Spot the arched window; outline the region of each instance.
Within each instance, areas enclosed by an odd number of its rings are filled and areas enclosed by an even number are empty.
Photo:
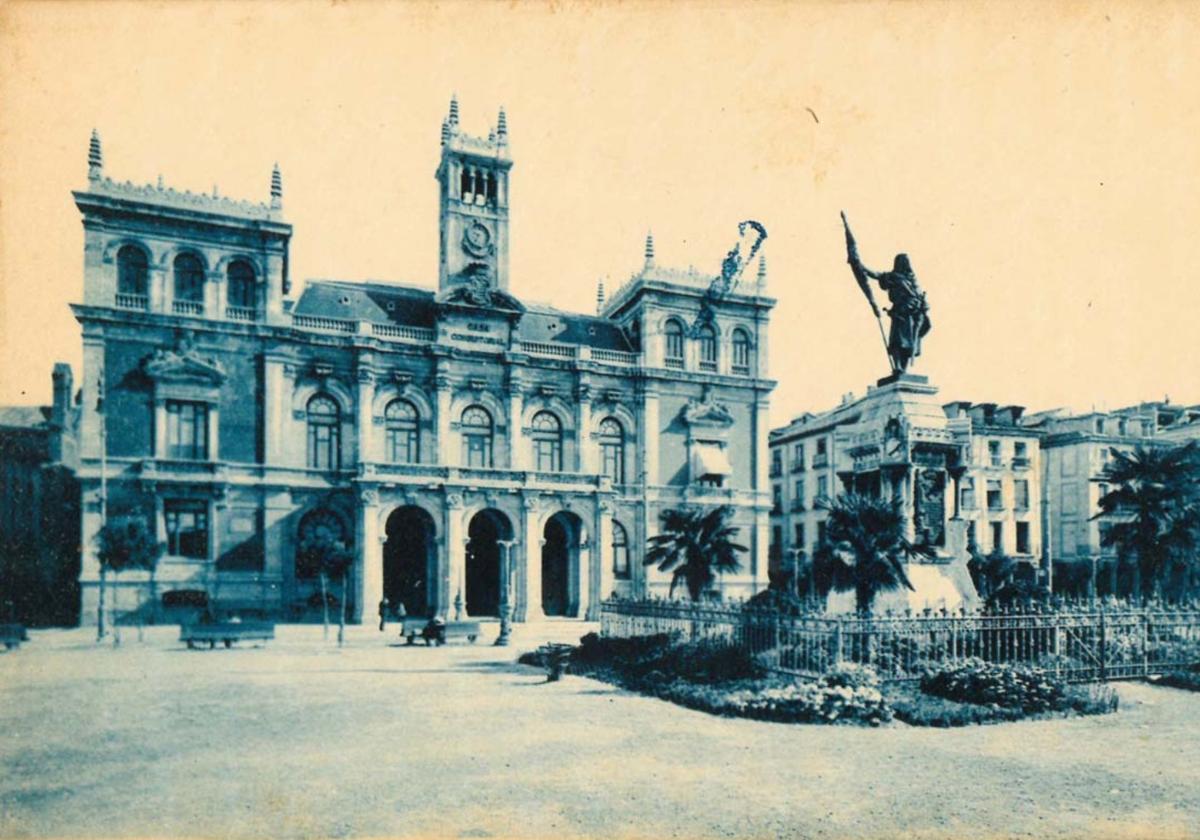
[[[717,338],[715,330],[709,325],[703,325],[697,334],[699,345],[699,366],[701,370],[717,371]]]
[[[466,408],[461,417],[460,425],[462,436],[462,463],[468,467],[491,468],[493,463],[493,423],[491,415],[481,406],[473,405]]]
[[[249,263],[243,260],[235,260],[228,265],[227,272],[227,301],[230,317],[247,316],[253,317],[256,306],[256,295],[254,270]]]
[[[666,367],[682,368],[684,364],[684,337],[682,325],[676,320],[672,319],[667,321],[664,327],[665,347],[664,354]]]
[[[186,314],[201,314],[203,309],[204,291],[204,266],[195,254],[181,253],[174,260],[174,310]]]
[[[623,428],[619,421],[612,417],[607,417],[599,424],[599,436],[602,458],[602,473],[609,478],[615,484],[623,484],[625,480],[625,467],[624,434]]]
[[[308,444],[308,466],[313,469],[326,470],[340,469],[340,414],[336,402],[326,395],[318,394],[310,399],[307,406]]]
[[[125,245],[118,251],[117,258],[118,276],[117,305],[126,308],[144,309],[148,307],[148,262],[146,254],[141,248],[133,245]]]
[[[389,403],[385,410],[386,442],[387,457],[391,463],[404,464],[418,463],[420,459],[419,452],[419,439],[418,414],[414,406],[408,401],[398,399]]]
[[[732,358],[731,362],[733,372],[739,374],[749,374],[751,367],[751,346],[749,336],[745,330],[738,328],[733,331],[732,342]]]
[[[612,553],[613,572],[615,577],[621,579],[628,579],[630,575],[629,554],[627,532],[623,525],[614,519],[612,523],[612,541],[611,545]]]
[[[542,472],[557,472],[562,470],[562,429],[558,417],[551,412],[543,411],[533,415],[531,426],[531,436],[533,443],[535,470]]]

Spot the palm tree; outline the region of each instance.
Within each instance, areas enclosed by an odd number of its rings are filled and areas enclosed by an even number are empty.
[[[340,578],[342,598],[339,607],[339,621],[338,644],[343,645],[344,636],[347,584],[347,577],[353,562],[353,555],[341,538],[326,527],[318,526],[308,531],[302,539],[297,551],[297,567],[317,570],[320,578],[323,613],[323,624],[324,638],[328,638],[329,623],[327,582],[330,577]]]
[[[153,572],[164,549],[163,545],[155,540],[143,519],[133,518],[122,522],[108,523],[102,527],[97,536],[98,549],[97,554],[102,576],[110,570],[115,574],[127,569],[144,569]],[[119,617],[114,615],[113,621],[114,635],[114,645],[120,645]],[[115,613],[115,604],[119,589],[114,587],[113,597]]]
[[[699,601],[715,582],[717,574],[737,571],[741,567],[737,555],[748,552],[748,548],[733,541],[740,528],[727,524],[734,510],[726,504],[718,507],[707,509],[686,506],[662,511],[660,515],[660,533],[649,538],[649,547],[644,561],[646,565],[657,564],[659,571],[673,573],[670,590],[672,598],[677,584],[683,582],[692,601]]]
[[[985,600],[989,600],[1012,582],[1012,578],[1018,567],[1018,560],[1002,552],[996,551],[986,555],[981,553],[976,546],[970,546],[967,565],[977,592]]]
[[[1152,592],[1160,593],[1164,577],[1176,566],[1183,566],[1193,573],[1200,540],[1200,448],[1194,441],[1172,448],[1137,446],[1130,454],[1111,448],[1112,458],[1102,473],[1102,480],[1114,486],[1099,500],[1100,510],[1093,518],[1105,520],[1108,526],[1102,533],[1102,546],[1116,548],[1118,557],[1132,568],[1134,596],[1139,598]]]
[[[817,505],[829,512],[824,539],[815,551],[814,561],[828,588],[840,591],[855,590],[857,607],[860,612],[869,612],[877,593],[902,587],[914,590],[905,570],[908,560],[917,556],[933,556],[932,547],[910,542],[905,536],[905,516],[900,502],[855,494],[845,494],[833,500],[821,499]]]

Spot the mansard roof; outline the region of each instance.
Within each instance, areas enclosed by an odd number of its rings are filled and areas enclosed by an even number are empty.
[[[436,319],[435,293],[430,289],[380,282],[354,282],[327,280],[310,280],[294,309],[294,314],[432,328]]]
[[[381,282],[354,282],[330,280],[310,280],[293,310],[294,314],[433,328],[436,322],[438,305],[433,289]],[[634,350],[621,326],[604,318],[567,312],[541,304],[529,304],[517,324],[518,337],[524,341],[590,346],[594,348],[630,352]]]
[[[0,427],[9,428],[37,428],[49,422],[51,411],[51,406],[0,406]]]

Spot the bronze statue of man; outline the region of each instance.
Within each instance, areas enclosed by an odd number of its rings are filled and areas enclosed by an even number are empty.
[[[930,330],[929,308],[924,294],[920,289],[907,254],[896,254],[892,271],[876,272],[865,267],[859,258],[855,241],[843,213],[842,217],[845,227],[849,262],[855,277],[878,319],[881,312],[875,303],[868,281],[873,278],[888,296],[891,306],[886,310],[890,320],[890,329],[886,339],[886,346],[893,373],[901,373],[907,370],[913,359],[920,355],[921,340]]]

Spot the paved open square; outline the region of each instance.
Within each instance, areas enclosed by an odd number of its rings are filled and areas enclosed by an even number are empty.
[[[401,647],[393,635],[353,626],[344,649],[322,641],[320,626],[281,626],[278,639],[263,648],[187,652],[178,644],[176,628],[152,628],[143,643],[127,628],[122,648],[96,647],[90,629],[34,632],[30,644],[0,658],[0,836],[543,837],[1200,837],[1200,696],[1141,684],[1121,685],[1122,711],[1107,717],[943,730],[786,725],[716,718],[573,676],[549,684],[540,670],[513,664],[516,654],[548,639],[571,640],[592,626],[571,621],[517,628],[514,648],[491,647],[494,625],[477,646]]]

